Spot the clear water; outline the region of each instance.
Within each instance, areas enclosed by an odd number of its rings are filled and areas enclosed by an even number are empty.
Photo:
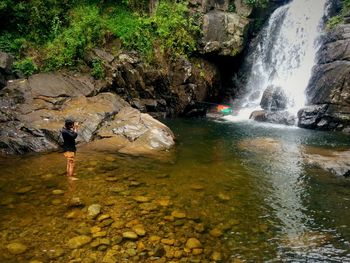
[[[67,247],[67,240],[80,234],[85,229],[94,226],[99,222],[86,219],[86,207],[95,203],[101,204],[104,214],[109,214],[114,221],[129,222],[137,218],[148,233],[132,243],[125,241],[118,243],[117,262],[159,262],[147,254],[155,248],[149,237],[154,235],[177,240],[173,248],[184,252],[179,259],[167,258],[161,262],[179,261],[182,257],[182,262],[209,262],[214,251],[220,252],[224,262],[350,262],[350,182],[348,178],[339,177],[317,168],[308,166],[303,162],[302,151],[303,147],[314,146],[330,149],[349,148],[350,142],[344,134],[319,132],[279,126],[258,125],[253,123],[231,123],[192,119],[188,120],[176,119],[167,122],[177,136],[177,149],[158,160],[114,154],[106,152],[92,152],[79,147],[77,161],[77,174],[79,181],[69,182],[64,178],[65,161],[61,153],[40,154],[0,158],[0,262],[29,262],[34,259],[43,262],[65,262],[95,258],[88,262],[100,262],[115,243],[114,238],[127,230],[127,225],[120,229],[109,226],[103,227],[112,243],[102,249],[93,248],[88,244],[79,249],[72,250]],[[188,237],[195,237],[201,241],[204,249],[200,255],[194,255],[183,251]],[[5,246],[13,242],[21,242],[29,248],[21,255],[11,255]],[[140,203],[133,200],[133,196],[147,196],[156,209],[145,212]],[[68,208],[67,203],[73,197],[78,197],[86,204],[85,208]],[[186,219],[173,220],[165,219],[175,210],[187,212]],[[137,248],[137,255],[125,256],[125,249],[143,242],[144,250]],[[220,229],[222,234],[216,237],[210,234],[211,229]],[[157,202],[164,199],[171,201],[165,206],[159,206]],[[64,190],[64,195],[52,195],[54,189]],[[21,194],[17,191],[29,186],[32,190]],[[52,256],[59,248],[62,252],[57,257]],[[72,218],[67,218],[68,213],[73,213]]]

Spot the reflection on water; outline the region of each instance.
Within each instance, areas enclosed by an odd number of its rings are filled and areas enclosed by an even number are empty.
[[[202,120],[173,120],[168,123],[178,137],[177,146],[169,159],[157,160],[98,152],[80,148],[77,157],[77,175],[81,180],[74,182],[65,179],[65,160],[60,153],[2,158],[0,162],[0,221],[0,262],[29,262],[34,259],[43,262],[112,262],[200,262],[217,261],[221,258],[223,262],[290,261],[350,261],[349,247],[350,233],[348,229],[349,220],[350,191],[348,179],[335,176],[318,168],[306,165],[304,159],[304,149],[309,145],[327,148],[350,147],[346,136],[304,130],[247,124],[219,123]],[[101,204],[101,212],[94,220],[88,217],[88,207],[93,204]],[[90,240],[76,248],[71,246],[72,238],[85,236]],[[15,253],[9,245],[19,243],[25,246],[25,252]],[[190,247],[187,241],[191,238],[199,239],[201,245]],[[138,238],[121,237],[128,231],[138,232]]]

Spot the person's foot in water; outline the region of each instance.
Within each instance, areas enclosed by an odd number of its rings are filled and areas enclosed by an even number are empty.
[[[71,176],[68,176],[68,179],[73,181],[78,180],[79,180],[79,178]]]

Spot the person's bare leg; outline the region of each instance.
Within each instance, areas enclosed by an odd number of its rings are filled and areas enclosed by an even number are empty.
[[[77,180],[79,179],[73,176],[74,174],[74,169],[75,163],[74,165],[74,160],[69,160],[68,165],[68,178],[72,180]]]

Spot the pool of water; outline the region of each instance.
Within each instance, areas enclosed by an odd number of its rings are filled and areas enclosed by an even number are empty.
[[[78,148],[76,176],[81,180],[72,182],[65,178],[65,160],[61,153],[38,154],[0,158],[0,262],[220,262],[350,262],[350,180],[306,164],[302,153],[308,146],[322,149],[350,149],[349,137],[340,133],[330,133],[252,123],[233,123],[199,119],[174,119],[166,123],[174,132],[177,138],[177,144],[174,150],[157,159],[134,157],[106,152],[93,152],[82,147]],[[88,206],[98,203],[101,207],[100,217],[93,219],[88,217]],[[91,239],[75,248],[70,246],[71,239],[78,236],[87,236]],[[145,230],[135,238],[122,238],[124,232],[135,231],[135,225]],[[21,251],[10,251],[9,244],[19,243],[26,247]],[[193,237],[201,243],[193,247],[187,241]]]

